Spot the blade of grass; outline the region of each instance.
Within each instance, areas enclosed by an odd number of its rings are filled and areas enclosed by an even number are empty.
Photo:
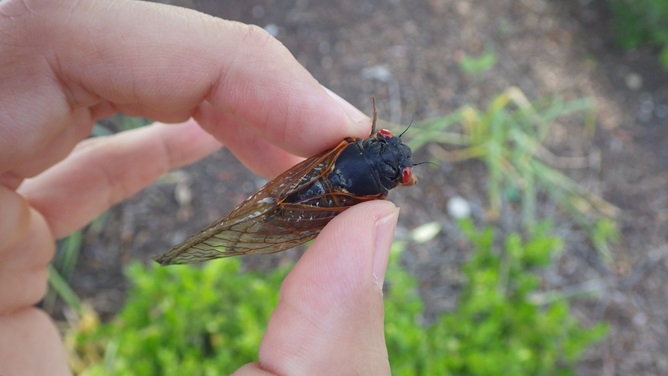
[[[81,301],[64,278],[61,275],[52,265],[48,265],[48,278],[49,284],[57,296],[61,298],[66,305],[78,316],[81,316],[82,310]]]
[[[59,242],[58,246],[58,250],[54,259],[49,267],[55,272],[58,273],[58,277],[65,281],[70,277],[74,270],[79,256],[81,246],[82,236],[81,231],[77,231]],[[48,312],[53,312],[57,298],[59,297],[58,290],[50,283],[51,288],[45,297],[42,304],[43,309]],[[49,277],[49,282],[51,282],[51,277]]]
[[[450,115],[417,123],[426,130],[413,137],[411,145],[415,151],[427,143],[447,145],[455,149],[439,153],[454,161],[477,159],[484,163],[488,170],[487,191],[489,206],[487,212],[488,218],[494,220],[500,216],[504,200],[513,199],[506,196],[506,192],[516,192],[520,195],[522,223],[530,228],[536,221],[539,192],[544,192],[567,211],[576,223],[588,232],[590,239],[594,237],[594,224],[602,216],[615,219],[620,210],[589,191],[549,164],[550,160],[560,162],[560,158],[551,153],[543,144],[549,135],[555,122],[562,116],[585,113],[585,135],[592,135],[595,122],[592,100],[587,98],[570,101],[556,99],[531,102],[519,88],[511,87],[494,98],[483,112],[471,106],[465,106]],[[564,159],[567,163],[562,165],[586,167],[585,158],[569,157]],[[607,249],[599,236],[594,243],[597,249]],[[448,129],[457,125],[460,124],[460,135]],[[440,148],[444,151],[449,148]]]

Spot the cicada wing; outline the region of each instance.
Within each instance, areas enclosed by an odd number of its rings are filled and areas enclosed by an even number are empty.
[[[313,239],[331,220],[343,211],[360,202],[377,199],[378,196],[359,197],[340,193],[328,193],[319,197],[315,197],[305,202],[297,203],[282,203],[274,210],[261,217],[233,225],[230,229],[236,231],[238,238],[231,239],[234,244],[228,247],[227,252],[231,251],[238,255],[245,254],[269,254],[289,249]],[[223,236],[231,235],[232,231],[225,231],[214,236],[218,241]],[[326,201],[330,206],[320,205]],[[319,205],[314,205],[316,201]]]
[[[261,189],[228,213],[210,225],[163,254],[153,259],[162,265],[194,263],[217,258],[247,254],[274,253],[294,247],[314,238],[329,220],[342,210],[335,208],[327,208],[318,216],[311,219],[310,224],[303,214],[300,220],[300,213],[309,208],[302,205],[298,207],[282,202],[286,197],[296,190],[327,173],[331,168],[336,157],[351,141],[343,141],[334,149],[304,160],[268,183]]]
[[[276,215],[277,209],[271,212],[242,220],[236,220],[232,223],[213,224],[155,259],[159,263],[163,265],[193,263],[219,258],[248,254],[260,254],[273,253],[288,249],[314,238],[321,228],[313,228],[294,231],[285,227],[285,223]]]

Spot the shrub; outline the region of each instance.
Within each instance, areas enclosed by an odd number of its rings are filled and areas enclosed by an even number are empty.
[[[121,313],[110,322],[86,331],[80,330],[74,335],[77,363],[85,364],[85,375],[214,375],[230,373],[243,364],[257,360],[257,349],[266,327],[266,322],[277,302],[278,288],[287,271],[281,269],[267,275],[261,275],[241,272],[238,258],[208,263],[203,268],[187,267],[146,267],[137,262],[129,266],[127,273],[132,285],[126,304]],[[101,350],[102,354],[90,356],[91,347]],[[99,359],[90,366],[85,359]]]
[[[393,288],[386,301],[386,336],[394,375],[571,375],[577,361],[587,347],[604,336],[607,328],[602,324],[589,329],[582,328],[569,312],[568,303],[562,299],[547,305],[533,303],[532,296],[539,291],[540,279],[534,272],[537,268],[549,265],[552,253],[560,246],[560,240],[547,235],[546,226],[539,226],[526,241],[518,234],[507,235],[500,249],[494,245],[494,233],[490,228],[481,233],[464,221],[462,227],[475,250],[471,258],[464,266],[466,285],[460,295],[458,307],[452,312],[443,314],[433,323],[424,327],[418,325],[423,305],[412,293],[415,289],[415,282],[401,270],[396,262],[391,262],[389,272]]]
[[[467,222],[463,228],[476,250],[465,266],[467,281],[456,310],[442,315],[432,324],[422,325],[423,303],[417,294],[416,281],[399,267],[401,244],[397,243],[393,249],[387,275],[389,290],[386,295],[386,337],[394,375],[560,375],[572,373],[575,362],[589,344],[603,336],[604,326],[584,330],[569,313],[567,303],[563,300],[547,305],[534,304],[530,296],[538,289],[540,280],[532,271],[550,263],[551,252],[560,246],[557,239],[547,236],[544,227],[525,240],[515,233],[507,236],[501,249],[494,246],[494,233],[490,229],[479,233]],[[240,272],[238,258],[207,263],[202,268],[184,267],[145,267],[137,263],[130,266],[127,273],[133,285],[123,311],[109,323],[80,325],[68,338],[77,372],[88,375],[202,375],[230,373],[244,363],[257,360],[257,349],[271,311],[276,304],[280,284],[288,270],[283,269],[264,275]]]
[[[660,47],[659,59],[663,67],[668,69],[668,0],[609,0],[610,7],[613,14],[613,25],[615,37],[618,43],[625,48],[634,48],[644,45],[654,45]]]

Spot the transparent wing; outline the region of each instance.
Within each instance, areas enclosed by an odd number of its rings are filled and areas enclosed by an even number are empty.
[[[328,197],[316,197],[311,200],[332,200],[332,197],[341,196],[332,201],[338,205],[334,207],[313,206],[308,203],[290,204],[283,200],[296,190],[323,176],[330,171],[338,155],[352,140],[345,140],[333,149],[303,161],[268,183],[261,189],[228,213],[199,232],[174,247],[164,254],[153,259],[162,265],[193,263],[224,257],[247,254],[262,254],[273,253],[292,248],[314,238],[331,219],[350,206],[361,201],[355,197],[343,194],[322,195]],[[374,198],[361,198],[365,201]]]

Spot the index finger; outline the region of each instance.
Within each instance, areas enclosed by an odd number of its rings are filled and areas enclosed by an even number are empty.
[[[58,137],[72,124],[84,128],[94,120],[118,111],[135,116],[142,116],[165,122],[183,121],[189,117],[225,119],[231,124],[201,124],[209,131],[223,140],[230,127],[246,126],[254,133],[291,153],[308,156],[335,144],[346,136],[368,136],[368,121],[364,115],[337,103],[309,73],[300,65],[283,45],[260,28],[214,18],[191,10],[134,1],[62,1],[7,1],[0,4],[0,28],[12,28],[11,40],[0,44],[9,49],[1,54],[25,58],[19,70],[0,73],[3,83],[0,95],[9,98],[0,117],[1,124],[11,124],[12,129],[0,138],[0,171],[4,171],[51,148],[57,150],[49,153],[51,165],[68,153],[86,132],[68,132],[74,136],[64,139]],[[210,116],[209,110],[225,116]],[[50,139],[59,139],[57,145],[50,144]]]

